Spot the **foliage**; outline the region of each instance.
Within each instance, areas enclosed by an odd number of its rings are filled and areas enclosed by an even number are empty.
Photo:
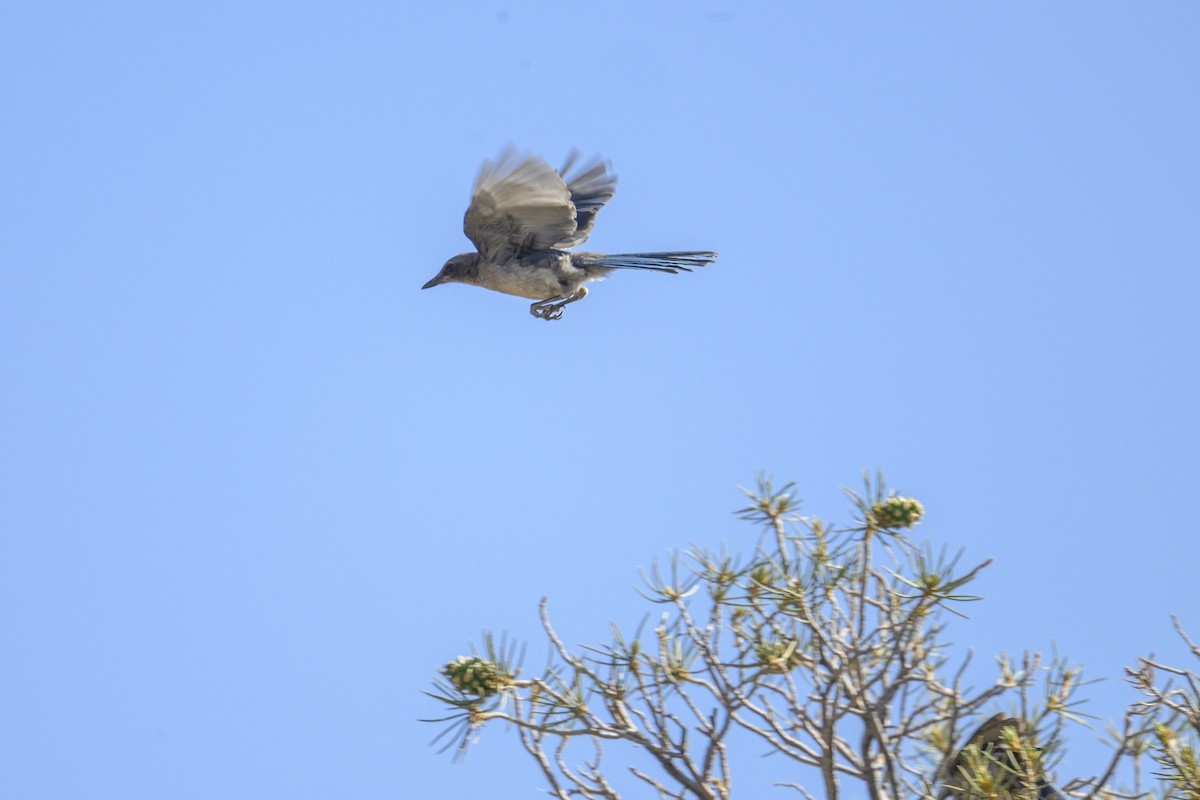
[[[1150,727],[1150,735],[1144,739],[1144,747],[1159,767],[1156,773],[1165,786],[1164,798],[1168,800],[1200,800],[1200,765],[1197,760],[1200,749],[1200,674],[1194,671],[1166,665],[1148,657],[1140,659],[1137,666],[1127,669],[1127,679],[1142,694],[1143,699],[1136,707],[1137,711],[1153,721]],[[1178,619],[1173,619],[1177,632],[1195,658],[1200,662],[1200,649],[1184,630]],[[1158,680],[1161,672],[1168,676],[1165,681]]]
[[[780,783],[807,798],[1021,798],[1054,796],[1044,781],[1060,750],[1067,721],[1080,722],[1078,690],[1089,682],[1064,659],[1029,651],[1015,660],[1001,654],[992,682],[976,690],[963,682],[972,655],[952,660],[942,638],[950,615],[964,616],[962,607],[977,600],[967,588],[991,560],[960,567],[961,557],[914,543],[906,534],[925,513],[922,505],[864,477],[864,493],[846,492],[856,516],[842,528],[799,514],[794,488],[761,478],[737,516],[765,529],[763,542],[748,559],[696,546],[672,556],[667,570],[644,573],[642,595],[662,610],[655,628],[628,636],[613,625],[609,641],[572,651],[552,625],[544,598],[540,617],[554,656],[540,677],[522,678],[514,646],[485,638],[487,657],[461,657],[447,665],[433,695],[452,711],[441,734],[462,754],[488,722],[507,721],[540,768],[553,798],[620,798],[631,775],[662,798],[721,800],[731,797],[734,743],[795,761],[805,782]],[[1198,800],[1195,746],[1180,743],[1181,719],[1196,728],[1199,716],[1194,672],[1170,671],[1188,680],[1190,693],[1173,687],[1155,689],[1154,674],[1169,668],[1145,660],[1131,675],[1146,699],[1127,713],[1105,772],[1063,784],[1063,790],[1079,797],[1144,797],[1135,763],[1135,787],[1119,792],[1112,784],[1119,764],[1149,752],[1161,768],[1165,797]],[[627,770],[613,770],[604,759],[606,749],[623,744],[641,752]],[[991,719],[962,748],[961,741],[984,712],[1003,703],[1016,713]],[[581,756],[574,744],[589,745]]]

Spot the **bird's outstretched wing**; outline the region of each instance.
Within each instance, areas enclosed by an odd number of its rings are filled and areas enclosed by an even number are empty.
[[[610,172],[610,165],[598,156],[582,164],[574,174],[570,174],[581,158],[578,150],[572,150],[559,173],[565,182],[576,210],[576,232],[570,239],[559,242],[556,246],[564,249],[578,246],[586,241],[593,227],[597,213],[615,194],[616,176]]]
[[[532,250],[574,247],[586,240],[596,213],[612,195],[615,187],[615,177],[609,175],[606,163],[597,160],[589,163],[575,175],[565,179],[540,157],[520,154],[510,146],[494,161],[485,161],[476,180],[471,203],[464,218],[464,232],[485,259],[501,264],[522,253]],[[563,170],[564,175],[575,162],[574,153]]]

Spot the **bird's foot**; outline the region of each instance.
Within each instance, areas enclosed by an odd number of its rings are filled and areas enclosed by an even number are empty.
[[[531,314],[536,317],[548,320],[562,319],[565,305],[582,299],[589,293],[585,287],[580,287],[576,292],[566,297],[558,296],[534,303],[530,308]]]
[[[563,318],[565,302],[554,303],[546,301],[542,301],[531,305],[530,310],[531,314],[538,318],[548,320],[557,320]]]

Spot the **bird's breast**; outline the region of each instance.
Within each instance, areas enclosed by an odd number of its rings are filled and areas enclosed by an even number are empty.
[[[481,264],[479,270],[479,285],[492,290],[533,300],[539,300],[568,295],[577,290],[585,276],[583,272],[572,265],[568,255],[564,253],[562,258],[530,258],[514,259],[503,265]]]

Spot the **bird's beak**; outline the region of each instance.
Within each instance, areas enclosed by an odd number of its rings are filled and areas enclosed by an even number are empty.
[[[444,282],[444,281],[440,273],[434,277],[421,287],[422,290],[430,288],[438,285]]]

